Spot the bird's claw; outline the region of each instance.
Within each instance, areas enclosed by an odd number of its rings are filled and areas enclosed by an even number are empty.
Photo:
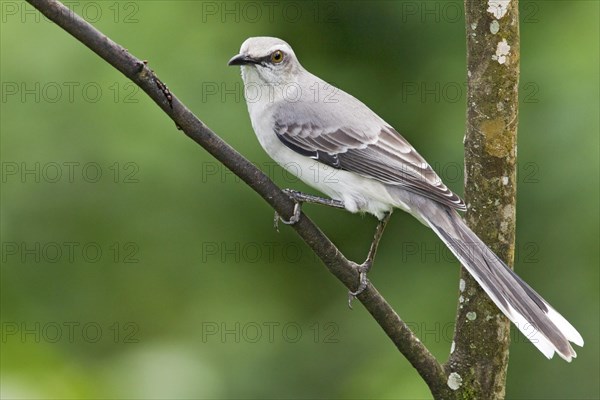
[[[361,264],[356,266],[359,272],[359,285],[356,291],[348,291],[348,305],[351,310],[352,308],[352,301],[366,289],[369,281],[368,282],[367,274],[370,269],[372,264],[372,260],[368,260]]]
[[[280,216],[277,212],[275,212],[274,217],[274,227],[279,233],[279,227],[278,225],[279,221],[287,225],[292,225],[296,223],[300,220],[301,212],[301,203],[295,200],[294,199],[295,203],[293,214],[289,220],[286,220]]]

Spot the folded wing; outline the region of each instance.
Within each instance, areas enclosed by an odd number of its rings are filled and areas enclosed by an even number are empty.
[[[290,123],[281,118],[276,117],[274,123],[274,131],[281,142],[289,148],[305,156],[310,157],[332,167],[351,172],[417,193],[458,210],[467,210],[461,198],[447,188],[436,173],[406,140],[390,126],[381,123],[378,130],[345,127],[319,126],[318,122]]]

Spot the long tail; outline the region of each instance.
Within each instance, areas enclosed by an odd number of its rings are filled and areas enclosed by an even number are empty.
[[[583,347],[583,339],[576,329],[525,282],[519,277],[477,237],[454,210],[429,199],[419,197],[411,199],[411,212],[432,228],[484,290],[496,305],[547,358],[552,358],[555,352],[569,363],[577,355],[569,341]]]

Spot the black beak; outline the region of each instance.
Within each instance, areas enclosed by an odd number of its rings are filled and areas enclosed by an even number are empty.
[[[248,56],[242,54],[238,54],[229,60],[228,65],[230,66],[234,66],[252,64],[260,64],[260,61],[258,61]]]

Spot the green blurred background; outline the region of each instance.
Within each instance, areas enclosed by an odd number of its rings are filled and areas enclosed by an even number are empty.
[[[358,302],[350,312],[344,287],[331,277],[289,227],[272,229],[272,210],[253,192],[184,135],[145,95],[89,50],[20,1],[3,1],[1,35],[1,148],[2,170],[1,215],[1,398],[362,398],[399,399],[430,398],[430,391]],[[465,129],[465,33],[461,2],[325,2],[77,1],[71,7],[154,69],[172,91],[218,134],[284,187],[309,189],[274,165],[255,140],[243,99],[239,69],[225,66],[247,37],[267,34],[288,40],[307,69],[361,99],[412,142],[454,190],[462,194],[463,137]],[[545,359],[523,336],[514,331],[506,397],[529,399],[599,398],[599,173],[599,56],[598,1],[521,2],[521,96],[519,143],[517,271],[579,329],[587,343],[573,363]],[[396,213],[386,233],[371,280],[440,360],[448,358],[458,292],[458,265],[433,234],[407,214]],[[363,260],[376,223],[374,218],[308,205],[305,210],[351,259]]]

